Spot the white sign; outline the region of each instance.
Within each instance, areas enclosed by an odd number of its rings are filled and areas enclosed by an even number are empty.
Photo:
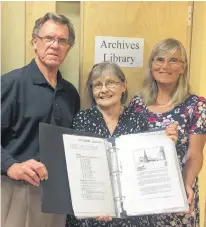
[[[121,67],[132,67],[139,68],[143,67],[143,57],[144,43],[144,39],[142,38],[132,38],[116,37],[100,36],[96,36],[95,39],[95,64],[100,62],[107,61],[113,62],[117,64]]]

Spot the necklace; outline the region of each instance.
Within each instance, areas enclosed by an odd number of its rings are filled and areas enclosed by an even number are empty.
[[[157,100],[156,103],[157,106],[162,108],[163,107],[170,106],[168,105],[172,104],[172,100],[169,101],[169,102],[163,105],[160,105],[158,102]]]

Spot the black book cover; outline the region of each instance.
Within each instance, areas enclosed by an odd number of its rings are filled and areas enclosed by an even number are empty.
[[[49,124],[44,123],[40,123],[39,128],[39,135],[40,157],[40,161],[46,166],[48,173],[48,180],[42,181],[41,186],[42,212],[46,213],[69,214],[73,215],[74,214],[72,206],[69,184],[67,172],[66,162],[64,149],[63,138],[63,134],[72,134],[86,136],[91,136],[98,137],[90,133],[77,131],[73,129],[66,128]]]

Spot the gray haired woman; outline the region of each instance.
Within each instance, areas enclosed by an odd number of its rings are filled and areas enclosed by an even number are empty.
[[[124,104],[127,98],[127,84],[125,76],[120,67],[114,63],[110,62],[102,62],[102,63],[94,65],[88,77],[87,86],[89,96],[92,106],[90,109],[80,111],[73,120],[73,128],[80,131],[90,132],[105,138],[116,137],[121,135],[142,132],[148,129],[148,125],[144,115],[129,110]],[[96,219],[85,219],[79,220],[72,216],[68,216],[66,226],[69,227],[79,226],[86,227],[112,227],[116,226],[121,227],[125,226],[132,227],[147,227],[149,226],[147,217],[133,217],[126,219],[112,219],[108,217],[100,217]],[[177,139],[176,125],[174,124],[166,129],[166,133],[175,140]]]

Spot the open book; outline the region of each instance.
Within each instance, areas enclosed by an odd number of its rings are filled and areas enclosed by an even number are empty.
[[[163,213],[182,212],[189,210],[187,202],[186,194],[177,156],[174,142],[165,135],[162,130],[158,132],[153,132],[124,135],[118,138],[106,139],[87,136],[83,136],[63,134],[63,138],[66,162],[67,170],[69,181],[72,205],[75,216],[80,217],[90,217],[105,216],[118,217],[122,218],[128,216]]]

